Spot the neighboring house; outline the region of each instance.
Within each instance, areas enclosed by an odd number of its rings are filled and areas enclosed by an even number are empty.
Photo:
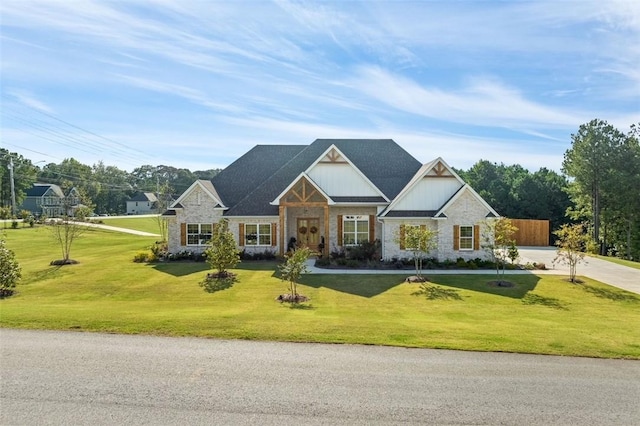
[[[126,210],[127,214],[131,215],[148,214],[157,213],[158,200],[155,194],[150,192],[145,192],[143,193],[139,193],[126,202]]]
[[[390,139],[342,140],[318,139],[310,145],[257,145],[209,181],[199,180],[193,183],[164,214],[169,220],[169,252],[185,250],[202,251],[211,237],[213,226],[223,218],[227,219],[239,247],[250,252],[269,250],[281,255],[285,252],[291,238],[304,245],[327,254],[334,250],[356,245],[364,241],[381,240],[383,259],[412,257],[401,238],[403,226],[426,226],[437,231],[438,249],[430,255],[440,260],[461,258],[470,259],[487,256],[480,246],[482,228],[488,219],[497,218],[498,214],[440,158],[423,165]]]
[[[57,217],[65,215],[65,208],[67,214],[72,215],[74,211],[80,204],[80,199],[78,191],[73,187],[66,196],[58,185],[41,183],[34,183],[32,187],[26,191],[26,196],[20,208],[22,210],[30,211],[32,215],[36,216]]]

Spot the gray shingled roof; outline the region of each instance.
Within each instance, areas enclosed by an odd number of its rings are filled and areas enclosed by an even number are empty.
[[[230,216],[245,216],[278,215],[278,207],[269,204],[290,184],[332,145],[336,146],[360,171],[390,199],[394,198],[421,167],[419,162],[391,139],[318,139],[308,146],[292,145],[258,145],[222,171],[211,180],[229,210],[224,214]]]
[[[148,202],[154,202],[158,201],[157,197],[153,193],[147,192],[143,192],[145,193],[138,193],[132,197],[129,201]]]
[[[32,187],[28,189],[24,194],[28,197],[41,197],[50,189],[58,196],[62,198],[64,194],[59,186],[54,184],[50,184],[34,183]]]

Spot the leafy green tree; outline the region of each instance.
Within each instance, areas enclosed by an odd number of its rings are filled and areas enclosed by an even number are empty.
[[[96,193],[91,197],[95,205],[95,211],[100,214],[111,213],[121,213],[125,211],[126,207],[126,202],[135,192],[129,182],[129,174],[125,171],[113,166],[106,166],[102,161],[92,166],[92,172]]]
[[[576,284],[576,275],[577,265],[583,260],[585,255],[584,251],[589,241],[589,237],[584,231],[584,226],[581,224],[574,224],[572,225],[563,225],[560,229],[554,232],[558,237],[556,244],[558,248],[556,257],[552,263],[566,263],[569,267],[570,281]]]
[[[564,153],[563,172],[573,179],[569,187],[569,191],[576,203],[590,202],[588,206],[583,205],[582,210],[590,214],[593,241],[600,245],[599,253],[604,255],[605,245],[601,240],[601,223],[603,202],[607,197],[611,197],[618,191],[620,183],[613,172],[612,159],[619,158],[621,148],[627,139],[624,134],[603,120],[595,119],[588,123],[581,125],[576,134],[572,134],[572,147]]]
[[[419,283],[425,280],[422,275],[423,264],[423,260],[426,255],[437,247],[437,231],[431,229],[424,225],[402,225],[400,228],[400,234],[396,236],[396,241],[408,251],[412,252],[416,275],[416,279]]]
[[[21,269],[18,262],[15,259],[15,255],[13,251],[7,248],[3,239],[0,239],[0,296],[5,297],[12,294],[17,283],[21,277]]]
[[[512,246],[515,246],[515,242],[514,235],[517,230],[509,218],[503,217],[496,219],[488,220],[484,225],[483,240],[482,247],[489,255],[495,264],[496,268],[496,274],[499,282],[504,282],[504,275],[507,258],[508,260],[512,253],[510,250]]]
[[[8,168],[11,159],[13,160],[14,176],[14,182],[16,202],[16,206],[20,206],[25,196],[27,190],[31,188],[36,179],[38,168],[32,164],[31,160],[25,158],[21,155],[16,153],[10,152],[4,148],[0,148],[0,206],[11,206],[11,187],[10,174]]]
[[[208,262],[212,269],[216,269],[218,278],[226,278],[228,275],[228,269],[234,268],[240,261],[240,253],[236,245],[233,234],[229,229],[227,219],[223,219],[214,227],[212,237],[208,244],[205,254]]]
[[[282,279],[289,283],[289,289],[291,297],[290,301],[297,302],[300,300],[300,296],[297,291],[297,283],[303,273],[304,274],[308,272],[306,262],[312,252],[308,247],[300,247],[288,253],[286,257],[285,262],[278,267]]]

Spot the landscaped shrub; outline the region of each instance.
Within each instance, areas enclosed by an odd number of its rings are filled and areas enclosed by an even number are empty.
[[[5,241],[0,239],[0,298],[11,296],[17,283],[21,277],[21,268],[15,259],[15,255],[13,251],[5,247]]]
[[[12,226],[11,224],[12,229],[17,229],[18,227],[18,223],[15,219],[13,222],[12,220]]]
[[[265,261],[271,261],[276,259],[276,254],[273,250],[265,249],[262,251],[253,251],[249,252],[244,249],[240,254],[240,259],[244,261],[248,260]]]
[[[344,258],[346,255],[345,250],[342,248],[339,249],[334,246],[331,251],[330,254],[331,259],[338,260],[336,259]]]
[[[328,258],[318,258],[315,263],[315,266],[320,267],[326,267],[331,265],[331,260]]]
[[[346,248],[346,257],[352,259],[364,261],[365,260],[373,260],[379,258],[379,254],[381,246],[381,241],[377,239],[371,242],[365,241],[355,246]]]
[[[360,262],[358,260],[354,259],[346,259],[345,264],[346,267],[351,268],[357,268],[361,266]]]
[[[152,261],[151,259],[155,257],[153,253],[151,251],[143,250],[145,251],[140,251],[134,256],[133,261],[136,263],[143,263]]]

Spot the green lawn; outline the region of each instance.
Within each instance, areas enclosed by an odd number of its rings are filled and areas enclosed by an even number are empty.
[[[639,269],[640,271],[640,262],[638,262],[622,259],[615,257],[596,255],[592,255],[590,254],[589,256],[604,260],[621,265],[630,267],[635,269]]]
[[[151,233],[158,234],[160,233],[158,222],[158,217],[145,217],[147,216],[140,217],[133,216],[129,217],[106,217],[92,218],[96,221],[102,221],[103,224],[106,225],[130,229]]]
[[[208,294],[198,284],[208,271],[206,263],[135,264],[131,260],[136,252],[153,243],[155,239],[92,229],[82,236],[72,250],[72,257],[81,263],[73,266],[51,267],[48,262],[61,256],[45,228],[5,230],[8,247],[14,250],[23,269],[23,279],[16,296],[0,301],[0,326],[7,327],[93,331],[124,333],[313,342],[354,343],[471,350],[516,352],[640,359],[640,296],[586,279],[584,285],[569,284],[560,277],[533,274],[510,276],[515,288],[500,288],[487,285],[494,275],[431,276],[437,285],[422,294],[418,285],[403,282],[406,275],[306,275],[299,287],[300,292],[310,297],[310,302],[296,306],[276,303],[277,294],[286,292],[286,285],[274,275],[275,263],[245,263],[237,270],[238,280],[231,288]]]

